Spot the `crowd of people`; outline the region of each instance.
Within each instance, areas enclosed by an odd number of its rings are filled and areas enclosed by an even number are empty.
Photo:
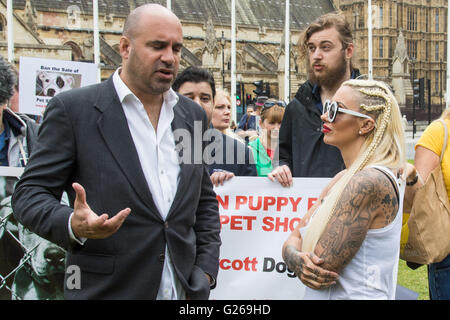
[[[3,111],[0,141],[0,159],[3,165],[27,166],[11,197],[15,218],[32,231],[67,250],[66,265],[78,265],[81,270],[81,288],[64,287],[65,299],[207,299],[218,281],[220,238],[219,210],[213,186],[221,185],[237,176],[261,176],[287,187],[293,186],[293,177],[326,177],[331,179],[319,198],[280,248],[287,265],[307,287],[304,299],[395,299],[404,195],[411,197],[436,166],[442,165],[450,199],[450,153],[446,152],[443,162],[439,164],[441,126],[432,123],[417,145],[415,167],[406,165],[403,121],[399,106],[388,85],[380,81],[362,80],[352,61],[355,49],[350,25],[341,14],[331,13],[320,17],[307,27],[299,44],[309,75],[289,104],[274,97],[259,97],[254,106],[249,105],[237,126],[232,126],[231,97],[227,91],[216,88],[214,77],[205,69],[190,66],[178,74],[183,38],[181,22],[170,10],[154,3],[135,8],[127,18],[120,42],[121,66],[110,78],[102,83],[61,93],[49,102],[37,137],[34,133],[34,124],[6,106],[13,94],[11,84],[1,78]],[[449,257],[429,268],[430,294],[431,299],[449,299]],[[60,203],[64,191],[68,194],[70,205]],[[379,277],[368,279],[374,268]],[[447,111],[442,117],[450,124]]]

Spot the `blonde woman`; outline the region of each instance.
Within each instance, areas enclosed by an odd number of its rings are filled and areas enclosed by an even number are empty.
[[[225,90],[221,89],[216,89],[216,95],[214,99],[214,105],[211,122],[214,128],[225,134],[242,142],[245,141],[230,129],[231,123],[231,108],[232,108],[230,95]]]
[[[306,214],[302,224],[295,229],[283,246],[283,257],[290,269],[295,271],[297,275],[306,286],[305,299],[394,299],[398,266],[402,213],[402,205],[405,181],[398,176],[405,168],[404,151],[404,136],[400,111],[397,102],[388,87],[383,82],[363,80],[350,80],[343,83],[331,100],[325,103],[322,118],[325,143],[339,147],[347,169],[337,174],[323,191],[315,205]]]

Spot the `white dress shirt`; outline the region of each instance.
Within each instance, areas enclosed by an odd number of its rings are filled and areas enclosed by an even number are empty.
[[[173,109],[179,98],[171,88],[163,94],[164,100],[162,105],[157,127],[155,130],[142,103],[131,91],[120,78],[118,68],[113,76],[114,86],[121,102],[140,161],[143,172],[156,206],[161,216],[165,221],[178,187],[180,167],[176,150],[175,141],[171,126],[174,116]],[[175,273],[166,244],[163,272],[157,299],[168,300],[185,299],[185,293]]]
[[[171,126],[174,115],[173,109],[179,98],[171,88],[163,94],[163,102],[156,132],[142,103],[131,91],[119,76],[120,68],[113,74],[113,82],[124,111],[134,144],[136,148],[143,172],[155,204],[163,220],[166,219],[178,187],[180,167],[175,146],[175,141]],[[157,297],[158,300],[170,300],[185,299],[185,293],[177,277],[166,245],[164,263],[161,282]],[[70,237],[82,245],[86,239],[77,239],[69,226]]]

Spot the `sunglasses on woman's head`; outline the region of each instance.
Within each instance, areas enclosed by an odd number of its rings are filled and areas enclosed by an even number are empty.
[[[286,103],[285,102],[280,100],[281,101],[267,101],[264,103],[262,111],[269,109],[274,106],[277,105],[284,108],[286,107]]]
[[[327,113],[328,115],[328,120],[330,123],[334,121],[338,112],[349,114],[357,117],[370,119],[373,120],[372,118],[367,115],[351,110],[347,109],[343,103],[334,101],[326,100],[324,105],[323,108],[323,114]]]

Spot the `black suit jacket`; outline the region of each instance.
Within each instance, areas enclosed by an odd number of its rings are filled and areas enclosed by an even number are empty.
[[[234,173],[235,176],[257,176],[257,170],[251,149],[246,144],[241,142],[234,138],[222,133],[210,126],[210,128],[213,132],[214,140],[209,146],[215,146],[211,153],[211,159],[208,159],[209,167],[209,172],[210,176],[215,170],[225,170]],[[216,155],[219,157],[218,161],[214,161]],[[213,139],[207,139],[208,144]],[[215,142],[215,138],[219,139]]]
[[[175,198],[165,221],[161,218],[146,182],[121,104],[115,90],[112,77],[103,83],[62,93],[49,102],[34,150],[27,167],[16,187],[12,202],[15,216],[20,222],[38,234],[68,250],[66,266],[75,265],[81,269],[81,289],[69,290],[66,285],[65,297],[69,299],[156,299],[161,279],[167,243],[176,274],[190,299],[208,299],[210,287],[204,272],[217,277],[220,241],[220,226],[217,201],[205,164],[181,163],[178,188]],[[68,223],[72,209],[59,203],[63,191],[67,190],[72,207],[75,195],[71,185],[75,181],[84,186],[90,208],[98,214],[106,213],[113,215],[127,207],[131,208],[131,213],[117,232],[108,238],[100,240],[88,239],[82,247],[69,240]],[[190,132],[193,140],[194,120],[207,124],[205,113],[198,105],[186,98],[179,96],[179,101],[175,107],[172,130],[184,129]]]

